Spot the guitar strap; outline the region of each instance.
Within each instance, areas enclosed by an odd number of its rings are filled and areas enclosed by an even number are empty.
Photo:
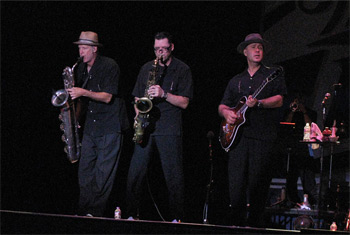
[[[86,78],[81,88],[83,88],[84,89],[87,84],[88,80],[89,80],[89,76],[86,76]]]

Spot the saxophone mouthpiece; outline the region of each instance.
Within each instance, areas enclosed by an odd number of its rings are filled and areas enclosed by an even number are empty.
[[[158,59],[163,65],[164,61],[163,54],[160,54],[158,58]]]
[[[78,57],[77,62],[72,66],[72,70],[73,72],[75,68],[81,61],[82,63],[82,61],[84,57],[82,56],[83,57]]]

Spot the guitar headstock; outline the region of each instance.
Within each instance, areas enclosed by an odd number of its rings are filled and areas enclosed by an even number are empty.
[[[274,80],[276,78],[280,76],[283,72],[284,71],[282,66],[280,66],[266,78],[266,82],[270,82]]]

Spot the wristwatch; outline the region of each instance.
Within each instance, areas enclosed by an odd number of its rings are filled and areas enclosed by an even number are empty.
[[[164,91],[163,96],[162,94],[162,98],[167,99],[168,97],[168,93]]]
[[[263,103],[260,101],[258,101],[257,106],[259,108],[264,108]]]

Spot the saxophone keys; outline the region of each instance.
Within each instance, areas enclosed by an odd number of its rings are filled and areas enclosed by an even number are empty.
[[[68,148],[67,144],[64,148],[64,151],[67,155],[68,153]]]
[[[66,143],[67,143],[67,140],[65,135],[64,133],[61,137],[61,140]]]
[[[61,123],[60,126],[60,130],[65,131],[65,127],[64,123]]]

